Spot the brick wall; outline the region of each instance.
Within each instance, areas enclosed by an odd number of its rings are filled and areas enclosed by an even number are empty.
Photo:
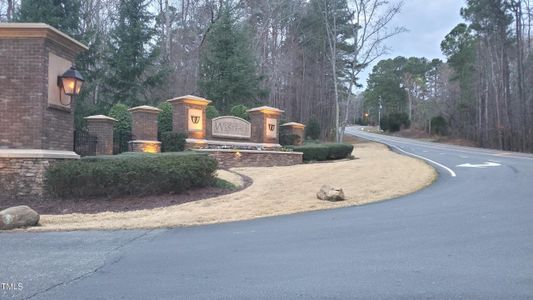
[[[188,129],[187,118],[187,109],[188,109],[183,103],[175,102],[171,102],[171,103],[173,107],[173,131],[176,132],[183,133],[187,133]]]
[[[284,166],[289,166],[303,163],[303,153],[297,152],[260,151],[246,150],[236,151],[238,150],[212,150],[204,149],[195,151],[206,152],[217,160],[219,164],[219,168],[226,169],[237,167],[261,167]]]
[[[157,141],[158,124],[157,122],[158,118],[158,114],[156,113],[140,111],[132,112],[132,133],[135,140]]]
[[[97,138],[96,151],[96,155],[113,155],[113,133],[114,121],[110,120],[87,120],[87,126],[89,134],[93,135]]]
[[[72,112],[68,110],[59,110],[48,106],[48,55],[49,51],[66,59],[73,60],[74,54],[65,50],[52,41],[43,38],[13,39],[1,38],[0,43],[0,129],[0,148],[23,149],[23,148],[65,150],[73,150],[73,129],[74,117]]]
[[[0,148],[41,148],[43,127],[42,111],[47,91],[45,87],[47,74],[43,79],[43,74],[47,71],[45,61],[46,52],[44,39],[0,39]]]
[[[279,132],[280,114],[272,114],[260,112],[250,112],[250,120],[252,128],[251,133],[251,140],[256,143],[262,143],[279,144]],[[267,137],[265,133],[266,131],[266,119],[268,118],[277,119],[278,123],[277,128],[275,129],[278,133],[276,138]]]

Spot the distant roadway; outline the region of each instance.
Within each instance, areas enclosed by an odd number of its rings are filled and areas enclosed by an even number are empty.
[[[368,133],[355,126],[347,129],[348,134],[388,144],[395,151],[425,160],[436,168],[440,176],[433,185],[419,192],[393,200],[361,206],[216,225],[156,230],[62,232],[54,233],[0,233],[0,283],[22,283],[23,290],[0,290],[0,299],[533,299],[533,156],[514,153],[430,143]]]

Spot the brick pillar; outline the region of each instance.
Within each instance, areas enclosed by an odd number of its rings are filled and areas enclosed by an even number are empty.
[[[113,134],[114,124],[118,121],[115,119],[107,116],[101,115],[96,115],[84,118],[87,122],[87,127],[90,135],[95,136],[97,140],[96,149],[96,155],[113,155]]]
[[[250,118],[252,128],[252,132],[251,137],[252,142],[259,143],[270,144],[274,147],[280,147],[279,142],[279,126],[281,115],[284,111],[279,109],[267,106],[260,107],[248,110]]]
[[[31,205],[32,201],[38,201],[47,196],[44,189],[44,175],[49,165],[59,161],[80,158],[73,150],[75,97],[66,96],[57,85],[58,77],[70,68],[79,54],[89,48],[53,27],[42,23],[0,23],[0,203],[5,199],[17,199]]]
[[[188,95],[167,100],[173,107],[173,132],[179,132],[186,133],[188,137],[192,139],[203,140],[206,138],[206,129],[207,125],[206,108],[211,101],[197,96]]]
[[[289,122],[284,124],[280,126],[281,132],[282,134],[291,135],[296,135],[300,137],[300,139],[294,143],[296,144],[294,145],[302,145],[304,141],[305,137],[305,125],[300,123],[293,122]]]
[[[161,110],[155,107],[147,106],[140,106],[129,109],[132,116],[132,130],[133,140],[129,142],[131,151],[138,152],[159,153],[161,149],[161,143],[157,140],[158,126],[158,116]]]

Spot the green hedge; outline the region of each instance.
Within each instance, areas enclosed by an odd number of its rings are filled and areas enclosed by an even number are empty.
[[[161,133],[161,138],[160,136],[161,142],[162,152],[175,152],[184,151],[185,148],[187,135],[183,133],[169,132],[163,132],[165,133]]]
[[[326,144],[329,150],[328,158],[331,159],[343,159],[349,157],[353,151],[354,147],[353,145],[349,144]]]
[[[306,144],[308,145],[298,146],[292,147],[293,151],[300,152],[304,153],[303,157],[304,161],[321,161],[346,158],[350,156],[353,150],[354,146],[350,144]]]
[[[214,181],[214,173],[217,168],[216,160],[204,154],[192,152],[185,152],[181,153],[144,154],[134,153],[126,153],[114,156],[105,156],[84,158],[76,161],[67,161],[56,164],[50,167],[45,174],[45,188],[53,196],[61,198],[85,198],[107,196],[142,195],[155,195],[169,193],[179,193],[191,188],[211,185]]]

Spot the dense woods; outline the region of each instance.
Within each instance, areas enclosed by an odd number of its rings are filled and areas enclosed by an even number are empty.
[[[108,113],[112,105],[119,103],[129,106],[143,104],[157,105],[163,100],[186,94],[194,94],[210,98],[221,113],[229,113],[234,105],[271,105],[287,111],[283,118],[293,121],[306,122],[314,118],[320,123],[323,137],[340,139],[345,125],[354,120],[346,114],[346,107],[351,107],[354,96],[360,90],[359,73],[386,52],[384,41],[404,29],[388,26],[401,9],[401,1],[359,0],[154,0],[4,0],[0,2],[0,19],[10,22],[45,22],[65,32],[87,44],[91,48],[78,59],[79,69],[88,80],[77,104],[77,127],[83,127],[82,117],[89,114]]]
[[[446,61],[399,57],[382,61],[375,66],[369,80],[359,114],[369,113],[376,120],[377,108],[381,100],[384,116],[393,113],[404,113],[408,115],[412,125],[417,128],[435,132],[436,128],[431,129],[432,125],[440,124],[439,128],[446,127],[442,133],[474,141],[480,146],[508,150],[533,152],[533,64],[532,41],[533,1],[525,0],[468,0],[460,11],[465,23],[459,24],[448,33],[440,45]]]

